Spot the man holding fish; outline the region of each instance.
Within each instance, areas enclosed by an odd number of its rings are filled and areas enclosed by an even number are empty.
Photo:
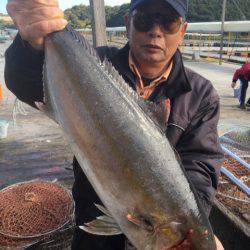
[[[105,47],[97,48],[98,55],[102,61],[107,58],[127,83],[142,99],[146,99],[164,108],[160,116],[161,124],[164,128],[164,132],[170,143],[179,154],[185,173],[195,189],[204,214],[208,219],[218,183],[218,177],[222,154],[218,141],[217,126],[219,115],[219,97],[209,81],[183,66],[181,55],[178,48],[181,44],[187,28],[185,17],[188,5],[186,0],[161,0],[157,1],[141,0],[131,0],[129,13],[125,18],[129,43],[121,49]],[[67,24],[62,12],[59,8],[57,0],[9,0],[7,10],[18,28],[19,33],[6,53],[6,60],[5,77],[8,88],[21,100],[36,108],[42,109],[44,104],[43,87],[44,42],[46,36],[53,32],[63,30]],[[75,179],[73,194],[76,206],[76,224],[80,226],[100,215],[100,213],[94,204],[101,204],[100,200],[78,162],[79,157],[73,161]],[[129,249],[131,245],[124,235],[108,236],[98,236],[89,234],[78,228],[75,233],[71,249],[106,249]],[[149,249],[194,249],[195,233],[196,228],[189,228],[185,236],[172,241],[164,246],[159,243],[160,236],[145,248],[142,242],[138,242],[138,248]],[[159,227],[154,227],[151,217],[138,217],[134,214],[127,214],[126,218],[131,223],[139,227],[143,224],[143,229],[156,233]],[[164,229],[165,234],[177,232],[180,222],[173,221],[170,227]],[[217,249],[224,249],[216,238]],[[208,235],[209,231],[203,230],[204,238]],[[106,232],[99,232],[98,235],[104,235]],[[120,223],[121,228],[126,224]],[[114,209],[111,214],[116,214]],[[162,243],[166,239],[162,238]]]

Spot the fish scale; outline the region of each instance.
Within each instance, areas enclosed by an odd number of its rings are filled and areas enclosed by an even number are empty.
[[[193,242],[196,249],[216,249],[212,229],[200,205],[195,192],[188,180],[186,174],[173,149],[166,137],[159,120],[154,117],[158,107],[150,105],[139,97],[107,61],[101,62],[91,45],[68,25],[65,30],[51,34],[46,38],[45,45],[44,85],[46,114],[57,122],[63,130],[80,165],[105,207],[99,207],[103,211],[108,211],[105,215],[85,224],[82,228],[89,233],[111,235],[123,232],[137,249],[159,250],[166,249],[176,245],[182,241],[190,229],[194,230]],[[204,237],[204,231],[209,233]]]

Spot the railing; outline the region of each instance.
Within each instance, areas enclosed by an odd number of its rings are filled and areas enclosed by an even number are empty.
[[[191,33],[186,33],[181,49],[184,55],[190,56],[193,58],[209,58],[218,59],[220,55],[219,53],[220,45],[220,34]],[[241,63],[243,63],[250,60],[250,33],[246,33],[242,35],[228,33],[224,40],[223,55],[223,60],[227,61],[231,61]],[[115,46],[120,47],[124,46],[127,41],[126,35],[126,31],[124,31],[123,27],[119,27],[115,28],[107,28],[107,40],[109,46]],[[92,41],[91,29],[80,29],[79,32],[85,36],[88,40]]]

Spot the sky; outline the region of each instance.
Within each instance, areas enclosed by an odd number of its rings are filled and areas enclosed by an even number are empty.
[[[60,7],[64,10],[64,9],[72,7],[72,6],[82,4],[89,5],[89,0],[58,0],[59,2]],[[116,5],[120,5],[124,3],[128,3],[131,1],[129,0],[118,0],[120,1],[114,0],[105,0],[105,5],[108,5],[112,6]],[[6,6],[7,0],[0,0],[0,13],[5,13],[6,15]]]

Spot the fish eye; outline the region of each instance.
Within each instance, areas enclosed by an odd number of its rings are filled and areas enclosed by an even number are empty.
[[[153,232],[154,230],[154,226],[152,222],[149,218],[141,216],[140,221],[141,219],[142,224],[144,229],[150,232]]]

